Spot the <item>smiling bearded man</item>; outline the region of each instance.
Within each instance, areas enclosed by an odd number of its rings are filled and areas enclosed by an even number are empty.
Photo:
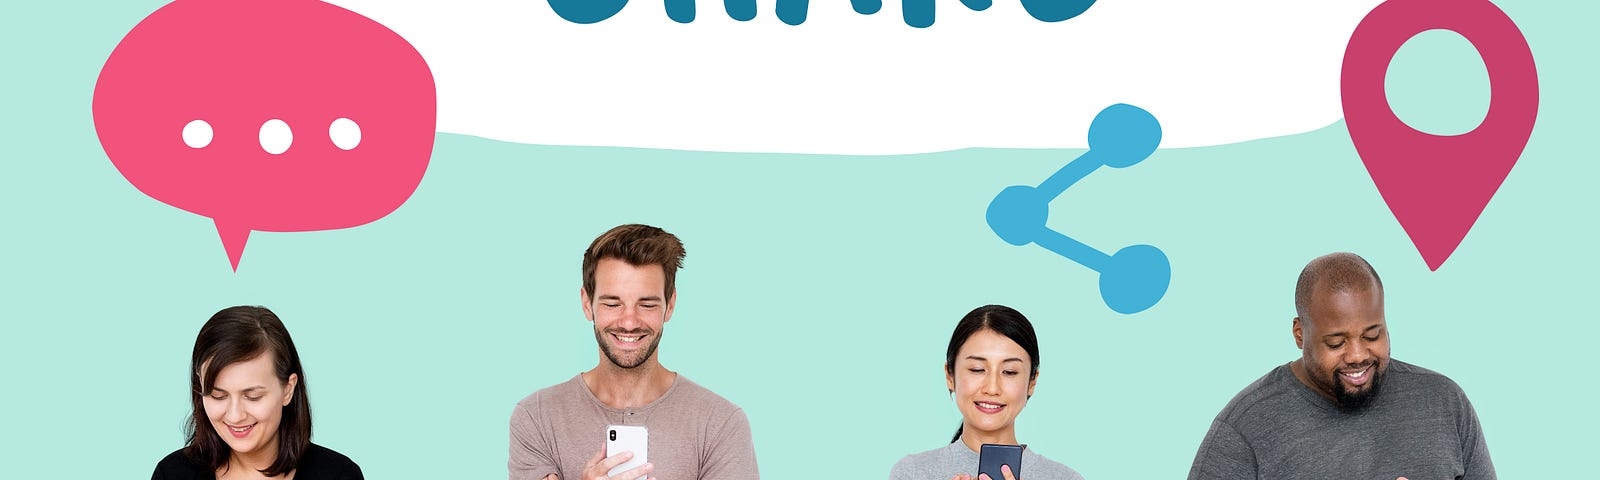
[[[565,382],[534,392],[517,404],[510,420],[509,478],[513,480],[632,480],[648,478],[703,480],[746,480],[759,478],[748,419],[741,408],[659,363],[658,345],[676,304],[675,275],[685,254],[678,237],[653,226],[632,224],[616,227],[595,239],[585,253],[579,299],[586,320],[592,323],[600,357],[598,365]],[[618,468],[639,452],[606,451],[605,439],[616,440],[616,429],[608,433],[609,426],[642,426],[647,428],[647,464]]]
[[[1278,478],[1313,479],[1492,479],[1497,478],[1475,413],[1461,388],[1445,376],[1391,358],[1381,279],[1367,261],[1352,253],[1335,253],[1312,260],[1302,272],[1296,285],[1293,336],[1301,357],[1276,368],[1241,391],[1215,418],[1196,455],[1189,476],[1190,480]]]

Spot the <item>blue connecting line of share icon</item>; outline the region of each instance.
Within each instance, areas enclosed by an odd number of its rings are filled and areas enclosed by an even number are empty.
[[[1033,243],[1100,273],[1099,287],[1103,302],[1114,311],[1125,314],[1138,313],[1155,305],[1164,295],[1170,283],[1171,267],[1166,255],[1156,247],[1142,244],[1125,247],[1109,255],[1048,227],[1049,204],[1073,185],[1103,165],[1115,168],[1124,168],[1139,163],[1155,151],[1161,140],[1161,127],[1156,118],[1143,109],[1128,104],[1115,104],[1104,109],[1095,116],[1088,130],[1089,150],[1063,167],[1036,187],[1018,185],[1004,188],[989,205],[986,215],[988,225],[1003,240],[1012,245],[1021,246]]]

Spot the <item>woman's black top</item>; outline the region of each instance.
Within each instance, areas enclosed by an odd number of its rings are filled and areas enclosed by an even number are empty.
[[[295,469],[295,480],[365,480],[358,465],[342,454],[313,443],[308,446]],[[189,458],[180,449],[165,457],[157,464],[151,480],[215,480],[215,472],[207,466],[195,462]]]

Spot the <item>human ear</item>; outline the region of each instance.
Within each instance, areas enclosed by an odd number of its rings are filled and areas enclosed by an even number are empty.
[[[298,383],[298,374],[291,374],[286,384],[285,392],[282,401],[282,406],[287,406],[292,401],[293,395]]]
[[[663,317],[663,323],[669,321],[674,310],[677,296],[676,288],[668,298],[668,299]]]
[[[580,306],[584,313],[585,318],[592,323],[594,319],[591,302],[589,301],[590,297],[588,293],[583,287],[580,287]]]
[[[952,366],[947,363],[944,368],[944,372],[946,377],[947,383],[947,389],[953,394],[954,386],[954,377],[952,371]]]
[[[1304,349],[1304,345],[1303,334],[1304,336],[1302,321],[1298,316],[1294,318],[1292,326],[1292,333],[1298,350],[1299,349]]]
[[[1039,374],[1039,370],[1035,369],[1031,376],[1028,386],[1027,397],[1031,397],[1034,393],[1034,391],[1037,382],[1037,378]]]

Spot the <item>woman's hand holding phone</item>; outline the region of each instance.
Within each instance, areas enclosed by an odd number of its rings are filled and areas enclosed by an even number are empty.
[[[1009,465],[1002,465],[1001,472],[1004,479],[989,479],[986,474],[980,476],[979,480],[1021,480],[1015,476]]]
[[[987,476],[987,474],[980,474],[976,480],[1022,480],[1015,476],[1009,466],[1010,465],[1002,465],[1002,471],[1003,479],[992,479]],[[953,476],[952,480],[975,480],[970,475],[964,474]],[[1403,478],[1399,480],[1404,480]]]

